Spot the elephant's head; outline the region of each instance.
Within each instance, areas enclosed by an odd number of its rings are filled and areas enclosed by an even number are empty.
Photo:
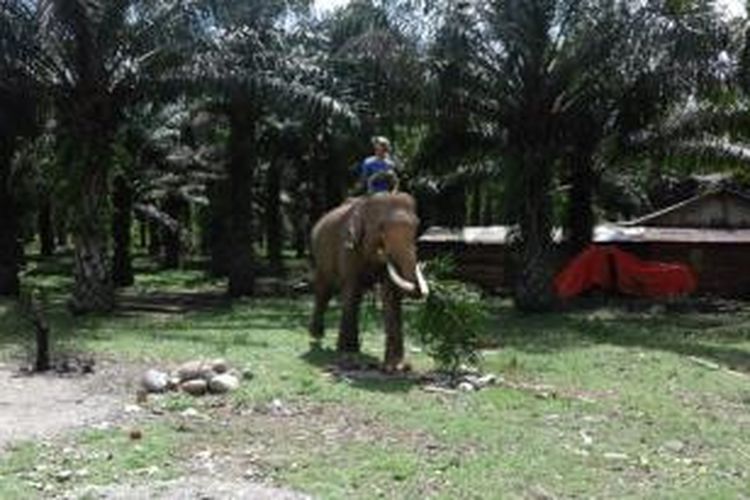
[[[362,233],[362,247],[366,259],[385,267],[388,278],[400,289],[408,295],[416,297],[426,297],[430,291],[417,261],[417,248],[416,243],[419,220],[416,214],[416,207],[413,197],[400,192],[399,194],[381,194],[372,196],[365,200],[365,204],[359,214]]]

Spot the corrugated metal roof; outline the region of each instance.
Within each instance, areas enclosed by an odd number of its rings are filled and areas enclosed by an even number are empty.
[[[688,209],[698,206],[713,198],[724,199],[740,206],[750,207],[750,198],[739,192],[726,188],[721,188],[708,191],[660,210],[631,221],[626,221],[618,224],[629,226],[643,226],[647,225],[652,226],[664,226],[669,224],[660,223],[666,216],[681,213]]]
[[[596,226],[594,233],[594,243],[657,243],[750,243],[750,229],[677,228],[671,227],[626,226],[614,224]],[[439,227],[430,227],[418,240],[425,243],[461,243],[469,245],[505,245],[512,228],[508,226],[489,226],[487,227],[468,227],[455,229]],[[559,241],[560,231],[556,230],[555,239]]]
[[[603,225],[596,228],[594,239],[595,243],[619,243],[652,242],[697,243],[750,243],[750,229],[686,228],[663,227]]]
[[[418,240],[424,242],[449,243],[458,243],[488,245],[497,244],[505,244],[511,231],[511,226],[490,226],[474,227],[452,228],[433,226],[428,229]]]

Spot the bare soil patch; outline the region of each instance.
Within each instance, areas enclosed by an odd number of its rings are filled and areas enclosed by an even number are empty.
[[[123,381],[122,367],[114,364],[106,364],[93,374],[87,375],[63,375],[53,372],[45,374],[27,374],[19,372],[14,366],[0,363],[0,452],[11,443],[31,439],[48,438],[67,430],[89,426],[110,421],[122,414],[123,403],[126,389],[122,384],[112,383],[117,380]]]
[[[274,488],[250,482],[236,481],[231,481],[207,477],[179,478],[171,481],[155,482],[144,485],[120,485],[101,487],[92,487],[75,493],[68,498],[92,498],[112,500],[148,499],[153,500],[188,500],[199,499],[222,500],[248,499],[263,500],[303,500],[311,497],[294,492],[278,488]]]

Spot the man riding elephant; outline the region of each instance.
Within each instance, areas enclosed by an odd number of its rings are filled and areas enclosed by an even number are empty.
[[[367,194],[372,194],[395,191],[397,187],[392,184],[395,182],[395,164],[390,155],[391,148],[390,141],[381,135],[372,139],[374,154],[363,161],[359,168],[359,174],[362,186]]]
[[[415,200],[408,194],[395,192],[396,182],[384,176],[392,175],[392,162],[386,163],[388,144],[376,139],[375,144],[377,160],[366,160],[362,165],[362,173],[370,175],[364,180],[369,194],[348,201],[324,215],[312,230],[312,253],[315,267],[314,275],[315,308],[309,331],[316,342],[324,336],[324,313],[335,290],[339,290],[342,313],[337,348],[342,353],[357,353],[360,349],[358,319],[360,305],[364,292],[379,282],[381,286],[386,330],[385,369],[391,371],[401,368],[404,355],[404,344],[401,320],[401,301],[404,296],[424,297],[430,292],[417,261],[416,241],[418,224]]]
[[[389,140],[381,135],[372,139],[374,154],[363,161],[358,168],[358,172],[360,184],[356,190],[369,196],[398,190],[398,179],[395,172],[395,164],[390,156],[391,145]],[[348,247],[353,249],[356,244],[355,228],[350,223],[348,230],[349,237],[346,243]],[[347,201],[354,204],[353,209],[356,213],[359,206],[360,198],[353,198]],[[355,214],[352,220],[357,219]]]

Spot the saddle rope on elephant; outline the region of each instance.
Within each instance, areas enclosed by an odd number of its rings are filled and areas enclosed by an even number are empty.
[[[351,204],[350,210],[352,211],[352,221],[358,216],[359,207],[366,201],[367,197],[379,196],[397,194],[399,190],[400,183],[397,175],[391,171],[377,172],[369,177],[366,182],[367,188],[367,194],[348,198],[343,204]],[[359,238],[353,225],[350,224],[347,229],[348,235],[347,248],[354,250],[357,246]],[[382,180],[386,180],[389,184],[389,190],[385,191],[375,191],[373,185]]]
[[[391,170],[385,171],[377,172],[367,178],[367,192],[369,195],[390,194],[396,194],[399,190],[399,177]],[[389,185],[389,189],[386,191],[378,191],[374,188],[375,184],[382,180],[388,181]]]

